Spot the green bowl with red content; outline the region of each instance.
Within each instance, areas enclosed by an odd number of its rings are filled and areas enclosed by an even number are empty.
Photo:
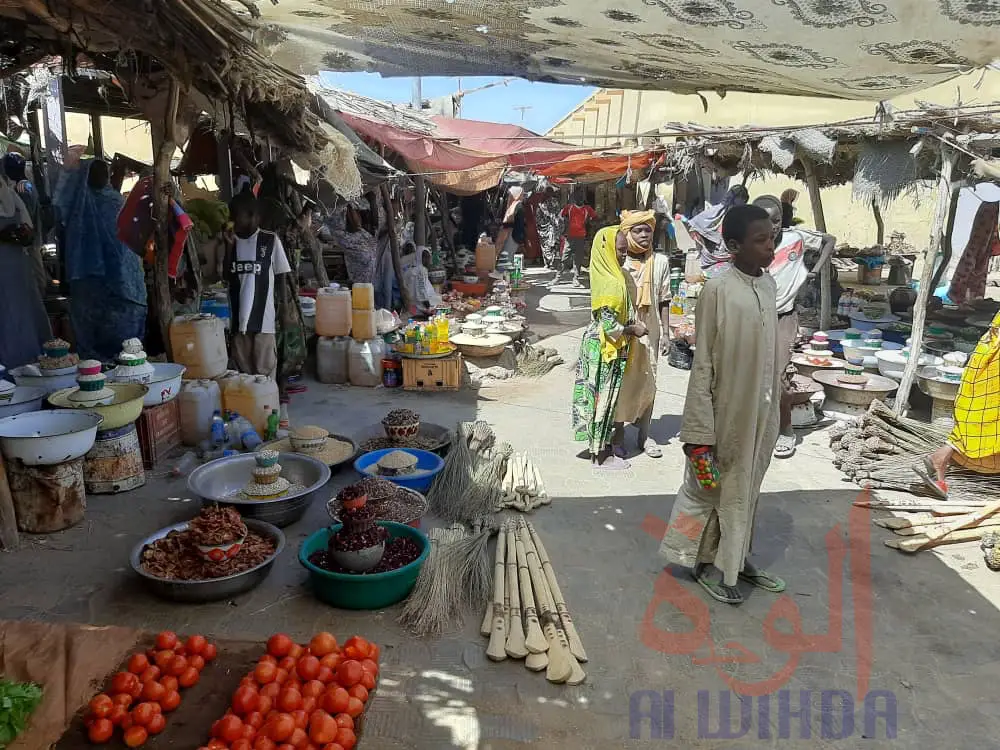
[[[359,483],[343,489],[327,508],[338,523],[319,530],[306,539],[300,548],[299,561],[308,571],[310,585],[318,599],[335,607],[358,610],[378,609],[397,603],[408,596],[429,553],[429,541],[421,531],[407,524],[376,518],[374,505],[363,486]],[[351,570],[338,563],[345,551],[360,553],[380,545],[384,546],[380,561],[366,570]]]

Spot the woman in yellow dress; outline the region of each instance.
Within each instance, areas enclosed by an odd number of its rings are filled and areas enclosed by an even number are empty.
[[[980,339],[965,368],[954,406],[955,425],[946,444],[929,456],[926,461],[928,470],[932,470],[943,487],[947,470],[953,462],[964,468],[983,474],[1000,474],[1000,352],[1000,311],[993,318],[989,329]]]

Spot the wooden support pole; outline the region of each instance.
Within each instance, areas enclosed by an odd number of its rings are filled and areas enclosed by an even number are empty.
[[[907,360],[894,403],[894,412],[899,415],[903,414],[908,404],[909,394],[915,379],[920,355],[928,301],[933,291],[932,284],[937,256],[942,244],[947,215],[951,204],[952,184],[952,175],[959,153],[942,143],[939,147],[941,155],[941,166],[937,189],[937,197],[929,243],[924,255],[917,297],[914,305],[910,347],[911,355]]]
[[[412,308],[412,302],[409,298],[408,292],[403,282],[401,269],[400,250],[396,233],[394,212],[388,186],[383,182],[380,186],[380,191],[386,212],[386,219],[389,238],[392,264],[397,283],[400,291],[404,313],[402,317],[406,317]]]
[[[817,177],[814,164],[808,156],[801,155],[800,160],[803,165],[816,231],[826,233],[827,229]],[[826,262],[820,270],[820,327],[825,330],[829,328],[832,320],[831,277],[831,264]]]
[[[439,189],[431,188],[430,192],[431,198],[437,206],[442,218],[442,244],[447,251],[447,256],[450,262],[445,264],[452,272],[456,272],[457,257],[456,250],[453,244],[453,234],[451,230],[451,222],[450,215],[448,211],[448,201],[443,189]]]
[[[876,244],[880,247],[884,247],[884,221],[876,198],[872,198],[871,204],[874,218],[876,223],[877,231]]]
[[[102,160],[106,159],[104,147],[104,142],[101,118],[100,114],[91,114],[90,117],[94,151],[95,158]]]
[[[2,456],[0,456],[0,549],[8,551],[16,550],[19,545],[19,537],[13,500],[4,465]]]
[[[417,246],[426,246],[427,242],[427,229],[426,214],[427,192],[426,182],[424,177],[418,175],[414,177],[415,188],[414,207],[414,241]]]
[[[173,308],[168,271],[169,245],[168,225],[172,187],[170,173],[170,165],[176,146],[175,138],[176,122],[179,104],[180,88],[177,79],[171,76],[168,91],[168,100],[163,127],[163,136],[159,143],[154,145],[153,202],[153,214],[155,221],[155,250],[153,294],[157,319],[168,359],[172,357],[169,333],[169,327],[173,317]]]

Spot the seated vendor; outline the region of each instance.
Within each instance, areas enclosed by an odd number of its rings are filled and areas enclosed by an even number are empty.
[[[964,468],[983,474],[1000,474],[1000,352],[1000,311],[992,320],[990,329],[983,335],[965,368],[954,406],[955,425],[946,444],[925,459],[925,469],[934,473],[943,491],[947,469],[953,462]]]
[[[411,241],[403,247],[407,253],[401,260],[403,283],[408,295],[411,307],[408,313],[415,318],[430,317],[434,312],[435,308],[442,304],[442,298],[436,291],[430,281],[428,271],[432,263],[432,255],[429,249],[422,247],[416,248]]]

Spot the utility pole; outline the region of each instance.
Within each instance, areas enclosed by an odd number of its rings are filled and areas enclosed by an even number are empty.
[[[519,111],[521,114],[521,121],[523,124],[525,117],[525,112],[533,108],[532,106],[527,106],[523,105],[521,106],[516,106],[512,108],[516,111]]]
[[[422,82],[420,77],[414,77],[412,80],[411,107],[418,112],[422,110]]]

